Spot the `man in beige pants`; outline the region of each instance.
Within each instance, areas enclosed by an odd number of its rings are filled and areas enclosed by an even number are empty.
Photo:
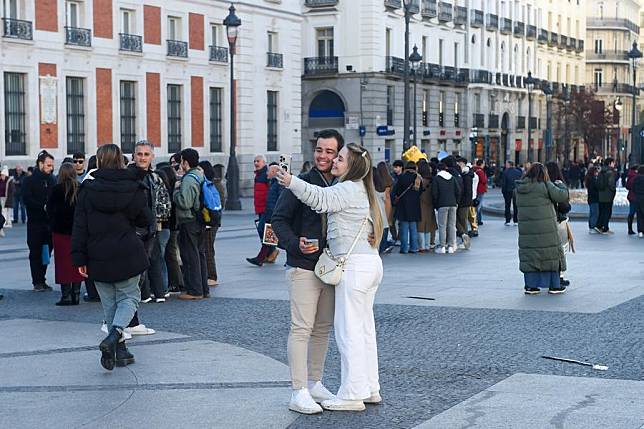
[[[288,357],[293,390],[288,409],[305,414],[314,414],[323,411],[318,403],[334,397],[321,382],[328,345],[328,341],[334,318],[334,299],[335,291],[332,286],[325,285],[314,275],[314,269],[321,252],[326,246],[322,217],[300,202],[289,189],[285,189],[280,196],[271,219],[272,227],[279,240],[279,247],[286,249],[288,269],[286,275],[288,281],[291,312],[291,323],[288,341]],[[344,139],[336,130],[325,130],[319,132],[314,157],[315,167],[299,177],[310,183],[325,187],[333,184],[333,177],[330,173],[333,161],[344,144]]]

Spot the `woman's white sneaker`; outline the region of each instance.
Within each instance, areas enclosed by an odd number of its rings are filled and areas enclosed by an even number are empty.
[[[345,400],[338,398],[324,401],[321,404],[324,409],[335,411],[361,411],[365,410],[365,406],[363,400]]]
[[[106,334],[108,334],[108,330],[105,321],[103,321],[101,327],[101,331],[105,333]],[[123,339],[126,340],[130,340],[132,337],[132,335],[124,331],[123,332]]]
[[[320,413],[323,411],[321,407],[314,400],[306,387],[302,389],[293,390],[291,398],[289,405],[289,409],[296,412],[304,414],[315,414]]]
[[[128,327],[124,329],[124,333],[125,332],[131,335],[151,335],[156,333],[156,331],[155,330],[151,328],[147,328],[144,324],[140,324],[134,327]]]
[[[372,393],[372,394],[369,398],[364,400],[363,402],[366,404],[378,404],[382,402],[382,398],[378,391],[374,393]]]
[[[334,399],[335,397],[322,383],[321,381],[318,381],[314,383],[309,383],[309,391],[311,396],[315,402],[320,403],[326,400]]]

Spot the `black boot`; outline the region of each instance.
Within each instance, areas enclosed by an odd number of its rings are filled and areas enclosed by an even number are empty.
[[[72,305],[72,288],[71,284],[61,284],[61,299],[54,305],[61,306],[67,306]]]
[[[565,277],[560,277],[560,285],[565,287],[570,285],[570,281],[566,279],[563,278]]]
[[[79,283],[73,283],[72,285],[71,300],[72,305],[79,305],[80,300],[80,296],[81,284]]]
[[[628,225],[628,235],[632,235],[636,234],[633,229],[634,215],[628,215],[627,219]]]
[[[116,327],[112,327],[107,337],[104,338],[99,347],[102,353],[101,359],[100,361],[102,366],[106,369],[111,371],[115,365],[117,345],[122,335],[120,331]]]
[[[126,346],[125,341],[123,341],[118,343],[116,351],[116,356],[115,365],[119,367],[123,367],[135,362],[134,356],[130,353]]]

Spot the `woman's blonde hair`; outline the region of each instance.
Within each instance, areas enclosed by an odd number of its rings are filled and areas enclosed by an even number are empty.
[[[57,183],[62,185],[64,194],[66,202],[70,204],[75,204],[79,185],[77,178],[77,174],[74,165],[71,163],[63,163],[60,168],[58,174]]]
[[[373,247],[378,248],[382,237],[383,229],[383,219],[382,219],[373,180],[373,164],[370,154],[366,149],[355,143],[349,143],[346,147],[348,151],[348,156],[347,160],[348,168],[346,172],[339,178],[339,181],[362,181],[367,192],[370,209],[370,213],[373,224],[375,240]]]
[[[106,144],[99,147],[96,154],[97,158],[97,167],[100,169],[125,169],[125,164],[122,153],[120,149],[117,145],[113,144]]]

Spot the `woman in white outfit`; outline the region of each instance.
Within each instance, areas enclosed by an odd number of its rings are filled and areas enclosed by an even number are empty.
[[[331,173],[339,179],[336,185],[324,188],[310,184],[286,172],[280,172],[277,177],[281,184],[289,188],[298,199],[319,213],[327,213],[327,239],[330,251],[336,257],[347,254],[355,238],[359,234],[356,246],[348,258],[342,278],[335,290],[335,312],[334,321],[335,337],[341,356],[341,385],[335,398],[322,402],[322,407],[329,410],[360,411],[365,409],[365,403],[381,403],[375,325],[373,311],[374,298],[383,275],[383,268],[378,249],[383,229],[383,223],[373,183],[371,158],[367,150],[352,142],[343,148],[334,161]],[[376,239],[369,241],[370,234]]]

